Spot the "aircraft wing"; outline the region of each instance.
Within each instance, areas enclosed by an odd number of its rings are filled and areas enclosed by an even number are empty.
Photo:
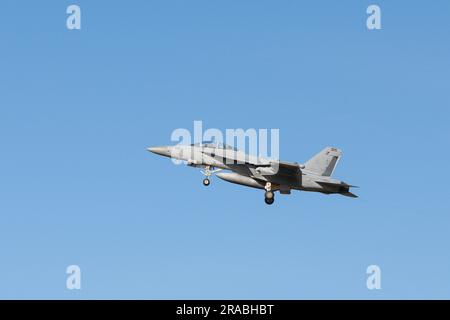
[[[282,161],[277,162],[273,163],[278,169],[274,174],[270,175],[266,175],[265,178],[270,182],[278,184],[282,184],[290,185],[294,184],[297,185],[301,184],[301,179],[302,173],[300,165],[298,163],[294,163]]]
[[[301,182],[301,166],[297,163],[283,161],[273,160],[265,158],[252,156],[240,151],[217,149],[217,147],[214,151],[209,150],[203,153],[213,156],[211,153],[213,152],[215,158],[220,157],[223,162],[233,171],[239,174],[247,176],[264,182],[271,182],[275,184],[289,186],[293,185],[298,186]]]
[[[297,163],[293,163],[289,162],[279,161],[280,162],[275,162],[277,163],[279,168],[278,173],[280,174],[297,175],[301,173],[301,169],[299,164]]]
[[[301,168],[298,163],[294,163],[279,161],[270,161],[269,163],[261,165],[255,164],[241,164],[228,166],[232,169],[231,170],[242,175],[245,175],[257,180],[274,183],[278,185],[291,186],[295,185],[296,186],[300,185],[302,173],[301,172]]]

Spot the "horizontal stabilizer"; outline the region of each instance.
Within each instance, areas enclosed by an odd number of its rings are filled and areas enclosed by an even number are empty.
[[[316,181],[318,184],[333,187],[338,187],[355,188],[359,188],[358,186],[350,185],[343,182],[339,182],[323,181]]]
[[[354,194],[349,191],[351,187],[354,187],[359,188],[356,186],[349,185],[343,182],[335,182],[327,181],[329,182],[323,181],[315,181],[319,184],[323,186],[334,193],[338,193],[349,197],[357,198],[358,196]]]
[[[358,196],[350,192],[343,192],[345,193],[340,193],[343,195],[349,197],[358,198]]]

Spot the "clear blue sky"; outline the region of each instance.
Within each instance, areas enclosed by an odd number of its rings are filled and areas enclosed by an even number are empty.
[[[450,176],[448,163],[450,156],[450,1],[438,1],[128,1],[9,1],[0,3],[0,298],[283,298],[290,299],[313,298],[450,298]],[[147,146],[169,144],[171,132],[176,128],[192,128],[194,120],[201,120],[207,128],[280,128],[281,159],[302,162],[329,144],[345,151],[334,176],[360,186],[358,199],[301,192],[278,197],[273,207],[265,205],[262,192],[215,179],[207,189],[201,184],[202,176],[196,169],[174,166],[170,161],[144,151]],[[382,31],[369,31],[366,27],[366,7],[375,2],[382,8]],[[68,291],[65,286],[67,265],[78,264],[82,271],[82,291]],[[66,30],[66,7],[70,4],[79,4],[82,11],[82,31]],[[366,289],[366,268],[373,263],[382,268],[382,290]]]

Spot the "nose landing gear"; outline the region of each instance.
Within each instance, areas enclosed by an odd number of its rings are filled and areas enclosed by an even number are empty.
[[[210,183],[209,177],[210,177],[212,173],[210,169],[210,166],[205,166],[205,167],[204,171],[200,171],[204,174],[205,178],[203,181],[203,185],[205,186],[209,186],[211,182]]]
[[[211,181],[209,178],[211,175],[221,170],[222,169],[215,169],[214,171],[214,168],[208,165],[203,168],[205,169],[200,172],[206,177],[203,180],[203,185],[205,186],[209,186],[211,182]]]

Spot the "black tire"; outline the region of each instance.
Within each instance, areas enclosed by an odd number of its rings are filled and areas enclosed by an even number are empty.
[[[274,198],[268,199],[270,198],[265,198],[265,203],[269,205],[273,204],[274,202]]]
[[[210,180],[206,178],[203,180],[203,185],[205,186],[209,186],[210,184]]]

